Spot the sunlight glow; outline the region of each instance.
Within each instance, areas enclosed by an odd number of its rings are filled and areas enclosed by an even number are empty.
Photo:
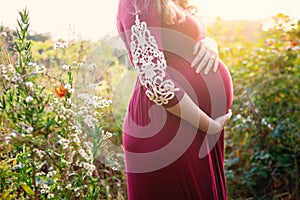
[[[59,38],[68,39],[77,38],[81,37],[85,39],[98,39],[109,34],[116,34],[116,16],[118,0],[87,0],[83,1],[65,0],[9,0],[0,0],[0,25],[8,26],[13,28],[17,26],[16,19],[19,17],[17,11],[26,7],[30,10],[31,24],[31,30],[43,33],[50,32],[55,39]],[[300,0],[251,0],[247,1],[243,0],[190,0],[193,4],[199,7],[199,15],[209,18],[221,17],[223,19],[265,19],[277,14],[282,13],[300,19],[300,14],[299,10],[300,6]]]
[[[295,17],[300,19],[300,14],[299,10],[300,6],[300,0],[247,0],[249,1],[243,0],[191,0],[191,3],[199,7],[199,11],[203,16],[216,17],[220,17],[226,19],[263,19],[268,18],[277,14],[281,13]]]

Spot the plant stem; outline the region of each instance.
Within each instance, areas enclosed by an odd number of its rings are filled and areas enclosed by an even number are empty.
[[[295,193],[295,199],[298,200],[299,198],[299,180],[300,182],[299,177],[298,164],[297,155],[297,151],[296,149],[298,148],[293,148],[295,149],[294,151],[294,155],[295,171],[296,183],[295,190],[296,188]]]
[[[36,173],[35,158],[35,154],[33,150],[33,148],[31,148],[31,156],[32,160],[33,174],[32,173],[33,179],[34,195],[34,199],[36,200],[37,198],[37,192],[36,177]]]

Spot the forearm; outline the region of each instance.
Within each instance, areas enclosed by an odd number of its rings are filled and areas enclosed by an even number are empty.
[[[197,128],[205,132],[207,132],[209,128],[209,127],[214,125],[215,121],[212,119],[194,103],[191,99],[187,94],[184,94],[184,95],[180,101],[174,106],[166,109],[169,111],[169,112],[185,120]]]

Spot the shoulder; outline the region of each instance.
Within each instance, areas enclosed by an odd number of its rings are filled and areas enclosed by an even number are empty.
[[[157,8],[156,1],[157,0],[120,0],[119,5],[117,17],[117,22],[119,27],[120,23],[124,28],[126,30],[132,25],[135,23],[135,16],[139,14],[139,19],[146,22],[149,27],[159,27],[160,25],[160,16]]]

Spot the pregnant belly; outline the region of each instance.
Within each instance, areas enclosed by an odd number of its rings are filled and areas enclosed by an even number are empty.
[[[212,77],[208,77],[210,81],[207,83],[211,84],[211,90],[215,91],[212,93],[216,93],[212,102],[214,109],[221,109],[225,108],[226,109],[226,113],[231,109],[233,100],[233,90],[232,79],[229,71],[225,64],[221,61],[220,62],[218,67],[218,71],[216,73],[212,73]]]
[[[232,105],[233,97],[233,92],[232,81],[231,76],[225,64],[220,60],[217,72],[210,71],[208,75],[204,75],[203,73],[197,74],[195,68],[191,68],[189,63],[182,59],[182,60],[179,59],[175,62],[170,61],[169,66],[173,66],[169,69],[170,73],[178,83],[182,86],[185,91],[193,100],[199,107],[212,117],[216,117],[224,114],[228,112]]]

